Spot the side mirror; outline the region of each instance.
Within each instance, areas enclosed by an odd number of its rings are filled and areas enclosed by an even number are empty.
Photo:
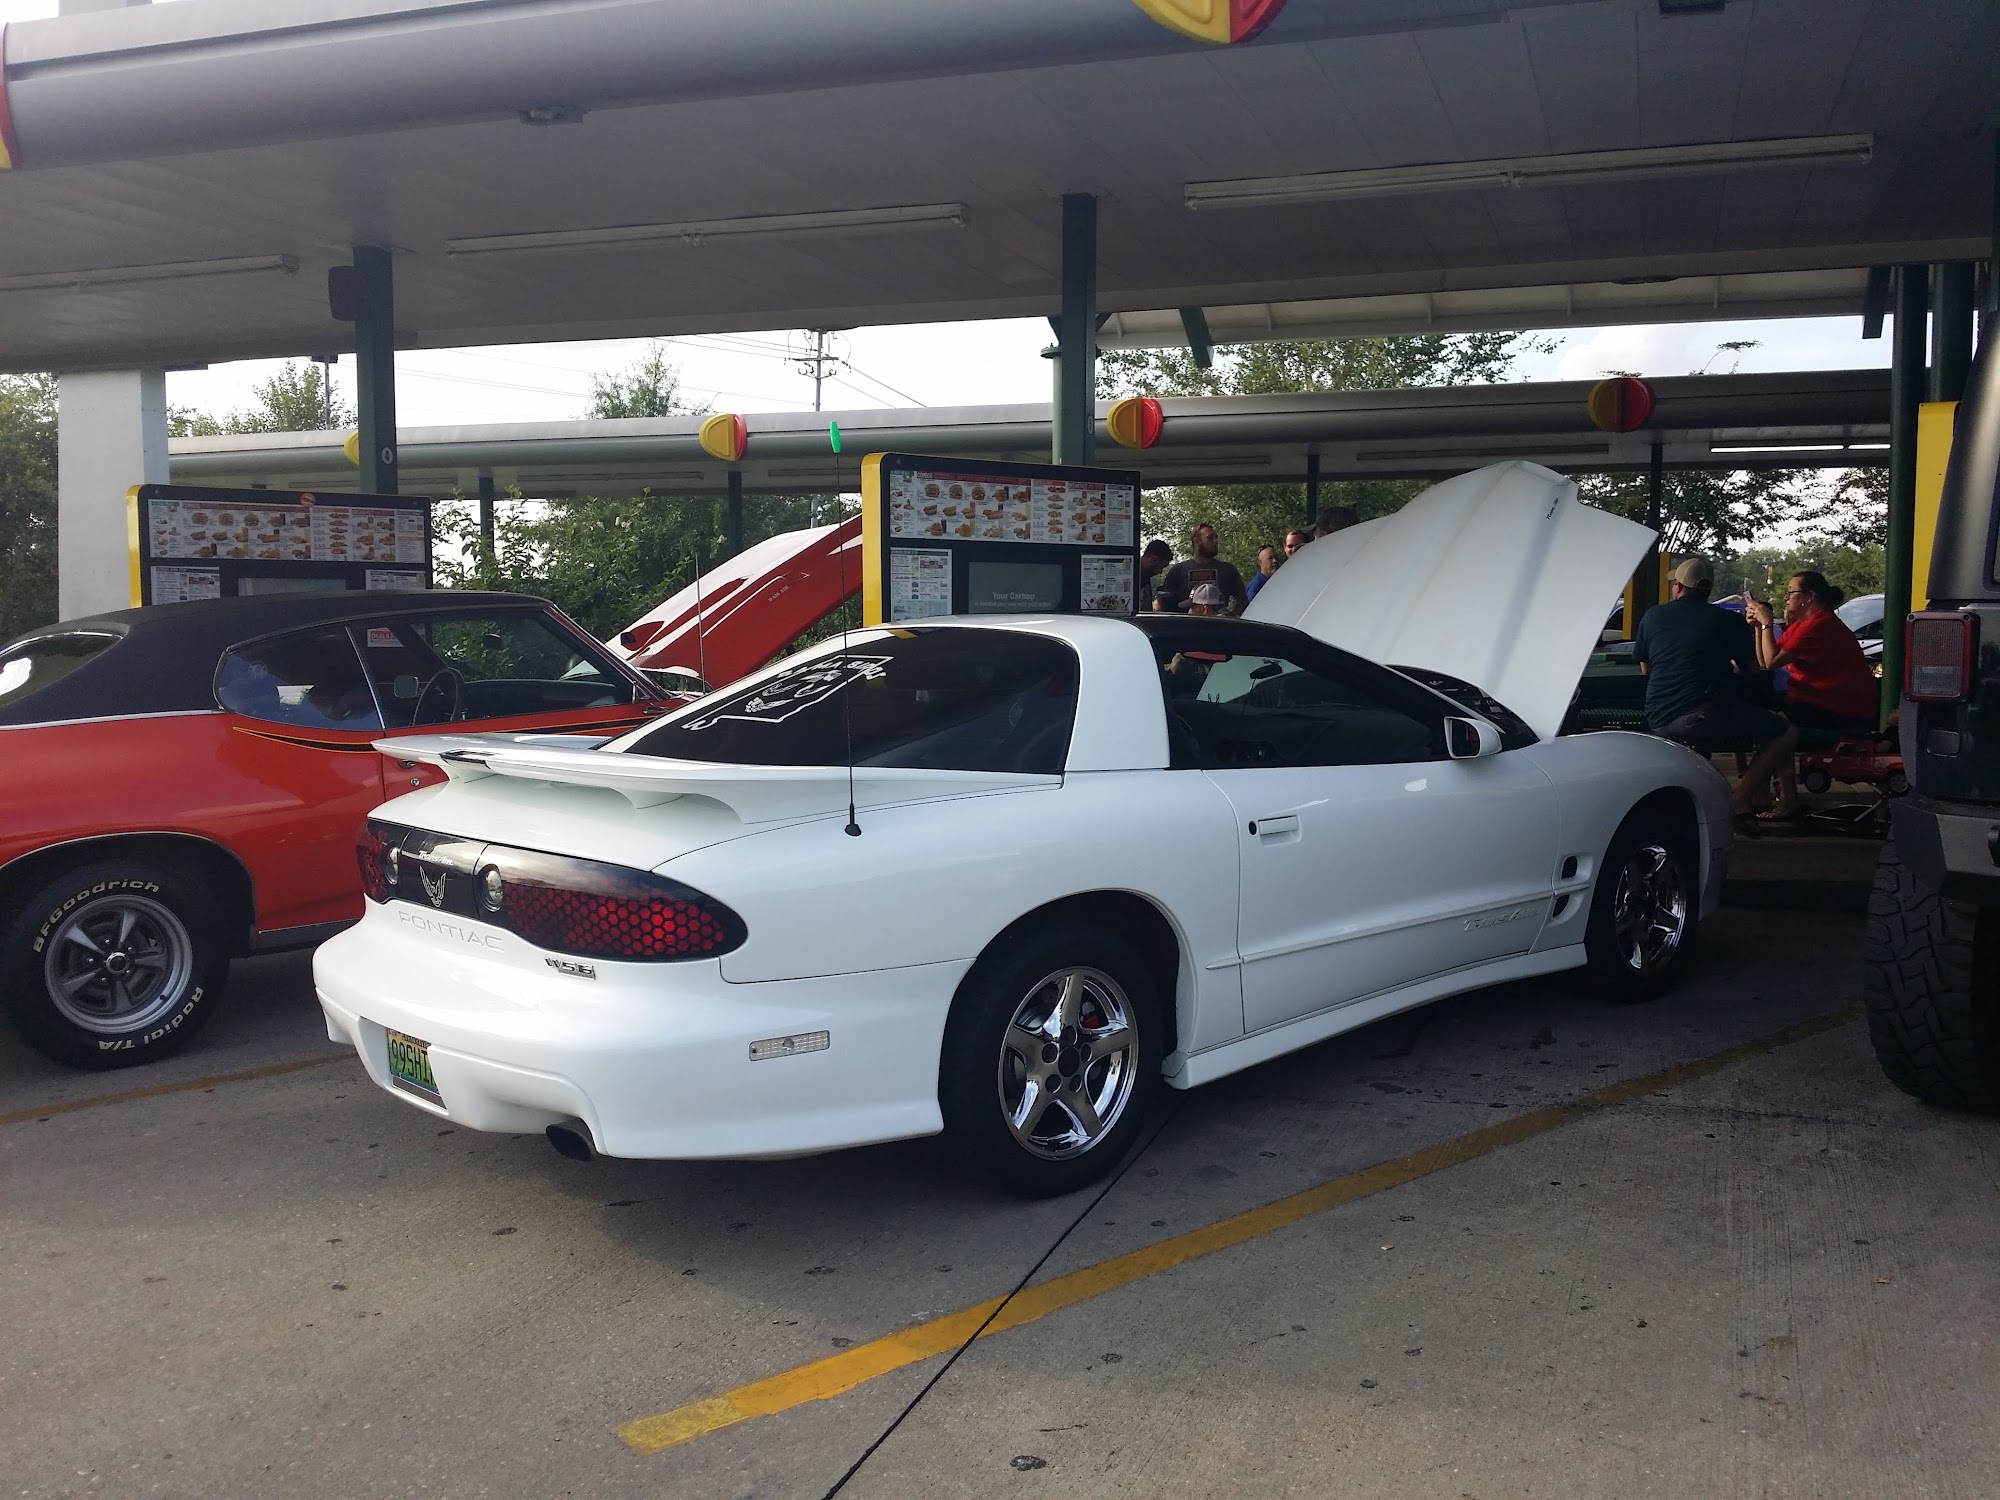
[[[414,674],[399,674],[392,680],[391,695],[398,700],[408,700],[416,698],[420,690],[419,678]]]
[[[1482,719],[1455,716],[1445,719],[1448,755],[1455,760],[1466,760],[1486,757],[1499,753],[1503,747],[1500,734],[1493,725]]]

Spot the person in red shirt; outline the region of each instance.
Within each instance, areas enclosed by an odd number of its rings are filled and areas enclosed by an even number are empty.
[[[1857,638],[1835,612],[1841,596],[1818,571],[1806,571],[1790,578],[1784,605],[1785,630],[1781,642],[1775,634],[1772,608],[1762,601],[1748,600],[1745,611],[1754,629],[1760,665],[1766,669],[1787,668],[1790,675],[1783,712],[1800,730],[1803,743],[1827,745],[1851,735],[1875,733],[1879,699],[1878,683]],[[1788,762],[1779,772],[1780,797],[1768,817],[1777,822],[1798,816],[1799,804],[1794,767]]]

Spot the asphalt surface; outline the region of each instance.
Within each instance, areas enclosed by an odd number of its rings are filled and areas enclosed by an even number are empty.
[[[0,1038],[0,1495],[786,1497],[1153,1495],[1988,1497],[1999,1469],[2000,1123],[1926,1109],[1884,1083],[1856,1020],[1860,919],[1846,914],[1738,910],[1709,924],[1700,964],[1679,993],[1647,1008],[1608,1007],[1566,982],[1482,990],[1174,1098],[1157,1135],[1103,1195],[1024,1205],[950,1178],[923,1142],[782,1163],[692,1165],[563,1161],[542,1140],[458,1132],[380,1092],[325,1040],[301,957],[239,965],[228,1010],[187,1054],[149,1070],[71,1074]],[[986,1315],[938,1321],[1005,1297],[987,1335],[964,1344]]]

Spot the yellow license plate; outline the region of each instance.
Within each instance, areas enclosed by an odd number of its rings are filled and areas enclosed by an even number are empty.
[[[443,1102],[431,1069],[428,1054],[430,1043],[416,1037],[393,1030],[387,1030],[387,1051],[390,1076],[395,1086],[439,1105]]]

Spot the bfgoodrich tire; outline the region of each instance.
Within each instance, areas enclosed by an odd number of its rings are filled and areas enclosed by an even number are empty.
[[[218,1001],[229,958],[210,904],[190,877],[140,861],[110,860],[72,866],[31,892],[8,914],[0,941],[0,987],[8,1012],[28,1042],[56,1061],[83,1068],[109,1069],[151,1062],[180,1048],[210,1017]]]
[[[961,987],[947,1027],[940,1072],[940,1098],[947,1146],[962,1169],[1024,1197],[1051,1197],[1083,1187],[1112,1169],[1138,1138],[1161,1087],[1161,1007],[1150,973],[1135,950],[1116,934],[1078,923],[1035,934],[983,958]]]
[[[1641,1003],[1662,995],[1676,979],[1697,936],[1700,901],[1698,861],[1692,832],[1663,813],[1640,811],[1629,816],[1611,840],[1595,885],[1585,933],[1586,981],[1595,994],[1617,1002]]]
[[[1898,1088],[1928,1102],[1989,1113],[2000,1112],[2000,915],[1966,903],[1946,899],[1917,883],[1891,837],[1882,850],[1870,899],[1864,951],[1863,992],[1871,1040],[1884,1073]]]

